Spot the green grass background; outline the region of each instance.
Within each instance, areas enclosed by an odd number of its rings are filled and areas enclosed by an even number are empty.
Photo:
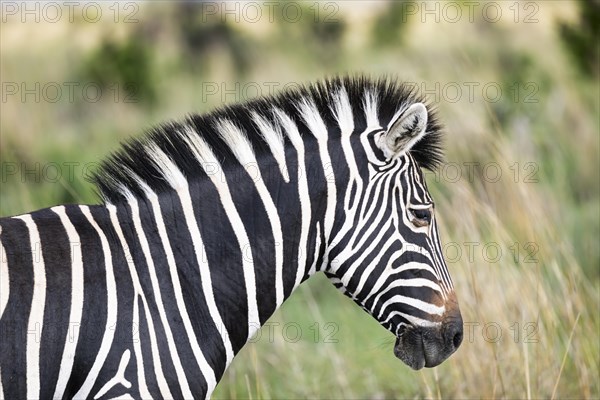
[[[288,82],[307,82],[330,74],[362,72],[375,76],[392,75],[428,90],[446,127],[447,168],[427,178],[434,197],[447,256],[466,326],[465,339],[459,351],[438,368],[413,372],[392,355],[393,338],[371,318],[333,288],[322,276],[316,276],[297,290],[261,332],[261,337],[244,347],[217,388],[215,398],[599,398],[600,276],[598,2],[499,2],[503,17],[492,23],[483,16],[484,1],[475,6],[471,22],[467,3],[456,2],[463,15],[456,23],[444,3],[438,3],[438,18],[398,2],[301,3],[303,14],[299,19],[282,16],[283,3],[277,3],[272,22],[264,8],[259,21],[240,3],[237,17],[189,3],[160,3],[121,7],[115,23],[114,3],[102,3],[102,19],[90,23],[77,8],[72,23],[65,14],[56,22],[7,15],[1,26],[0,68],[2,85],[0,117],[1,171],[0,216],[13,215],[62,203],[96,203],[97,198],[85,175],[126,139],[159,122],[276,91]],[[98,102],[86,99],[82,87],[90,83],[103,89]],[[69,99],[68,82],[79,83]],[[206,89],[218,87],[216,94],[206,95]],[[460,179],[455,179],[456,165],[461,169]],[[23,94],[23,87],[39,94]],[[54,86],[63,88],[57,97]]]

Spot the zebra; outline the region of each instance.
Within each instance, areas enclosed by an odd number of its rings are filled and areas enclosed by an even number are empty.
[[[192,114],[179,122],[167,122],[128,142],[104,161],[92,178],[103,201],[96,205],[60,205],[26,214],[0,219],[0,376],[0,391],[5,398],[207,398],[242,347],[301,283],[319,271],[395,336],[394,355],[413,369],[436,366],[456,351],[462,340],[462,321],[454,288],[443,256],[434,209],[422,169],[435,170],[442,161],[442,129],[435,112],[422,95],[396,79],[361,76],[336,76],[285,90],[278,94],[220,108],[206,115]]]

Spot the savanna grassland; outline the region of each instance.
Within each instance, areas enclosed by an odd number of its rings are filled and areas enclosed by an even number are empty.
[[[381,2],[299,3],[302,15],[282,13],[283,3],[274,5],[272,19],[263,6],[261,18],[238,2],[237,15],[193,3],[123,4],[101,3],[102,18],[75,12],[71,22],[66,11],[59,20],[9,15],[3,7],[0,58],[2,97],[0,116],[1,170],[0,216],[13,215],[61,203],[94,203],[98,200],[88,175],[120,142],[159,122],[280,90],[288,83],[311,81],[330,74],[362,72],[374,76],[391,75],[414,84],[428,94],[445,126],[446,163],[438,172],[426,174],[434,198],[444,247],[465,322],[465,338],[458,352],[437,368],[413,372],[392,355],[393,337],[319,275],[300,287],[236,359],[215,392],[214,398],[600,398],[600,293],[599,73],[598,52],[600,18],[598,2],[499,2],[500,17],[483,1],[475,5],[430,3],[431,15],[423,12],[424,3]]]

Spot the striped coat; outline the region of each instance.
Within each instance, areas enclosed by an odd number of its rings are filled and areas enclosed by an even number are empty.
[[[434,168],[441,160],[440,129],[435,116],[418,95],[397,82],[356,77],[332,79],[275,96],[161,125],[129,143],[105,161],[95,180],[104,202],[98,205],[63,205],[0,220],[1,267],[0,272],[0,379],[4,398],[72,397],[83,398],[208,398],[235,355],[299,284],[317,272],[324,272],[338,288],[368,312],[396,337],[395,354],[414,369],[436,366],[456,350],[462,339],[462,322],[450,276],[442,256],[433,203],[420,168]]]

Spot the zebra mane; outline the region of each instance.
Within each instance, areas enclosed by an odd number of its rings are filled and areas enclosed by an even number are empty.
[[[299,127],[300,135],[304,134],[306,123],[302,118],[300,109],[302,104],[310,104],[317,111],[327,127],[338,126],[336,107],[341,92],[345,90],[351,108],[355,131],[367,128],[368,113],[375,111],[381,127],[386,128],[393,118],[416,101],[427,104],[428,113],[427,134],[411,148],[410,153],[421,168],[435,170],[443,160],[441,127],[436,116],[436,111],[414,87],[389,78],[373,79],[360,75],[329,78],[309,85],[300,85],[277,94],[219,108],[207,114],[191,114],[179,122],[171,121],[156,126],[140,137],[129,140],[117,151],[104,160],[92,177],[100,196],[108,203],[115,203],[130,193],[140,195],[148,188],[157,193],[173,187],[173,182],[168,182],[156,161],[158,151],[162,158],[179,170],[186,180],[199,175],[202,165],[189,140],[190,135],[197,135],[208,147],[220,165],[225,167],[235,162],[240,149],[232,149],[231,144],[236,143],[235,135],[242,135],[242,142],[250,143],[254,153],[259,154],[269,150],[269,145],[278,140],[282,144],[288,140],[281,132],[281,120],[277,118],[275,109],[281,110]],[[262,133],[257,120],[269,123],[276,128],[271,132],[279,137],[271,140]],[[222,131],[225,126],[236,128],[225,135]]]

